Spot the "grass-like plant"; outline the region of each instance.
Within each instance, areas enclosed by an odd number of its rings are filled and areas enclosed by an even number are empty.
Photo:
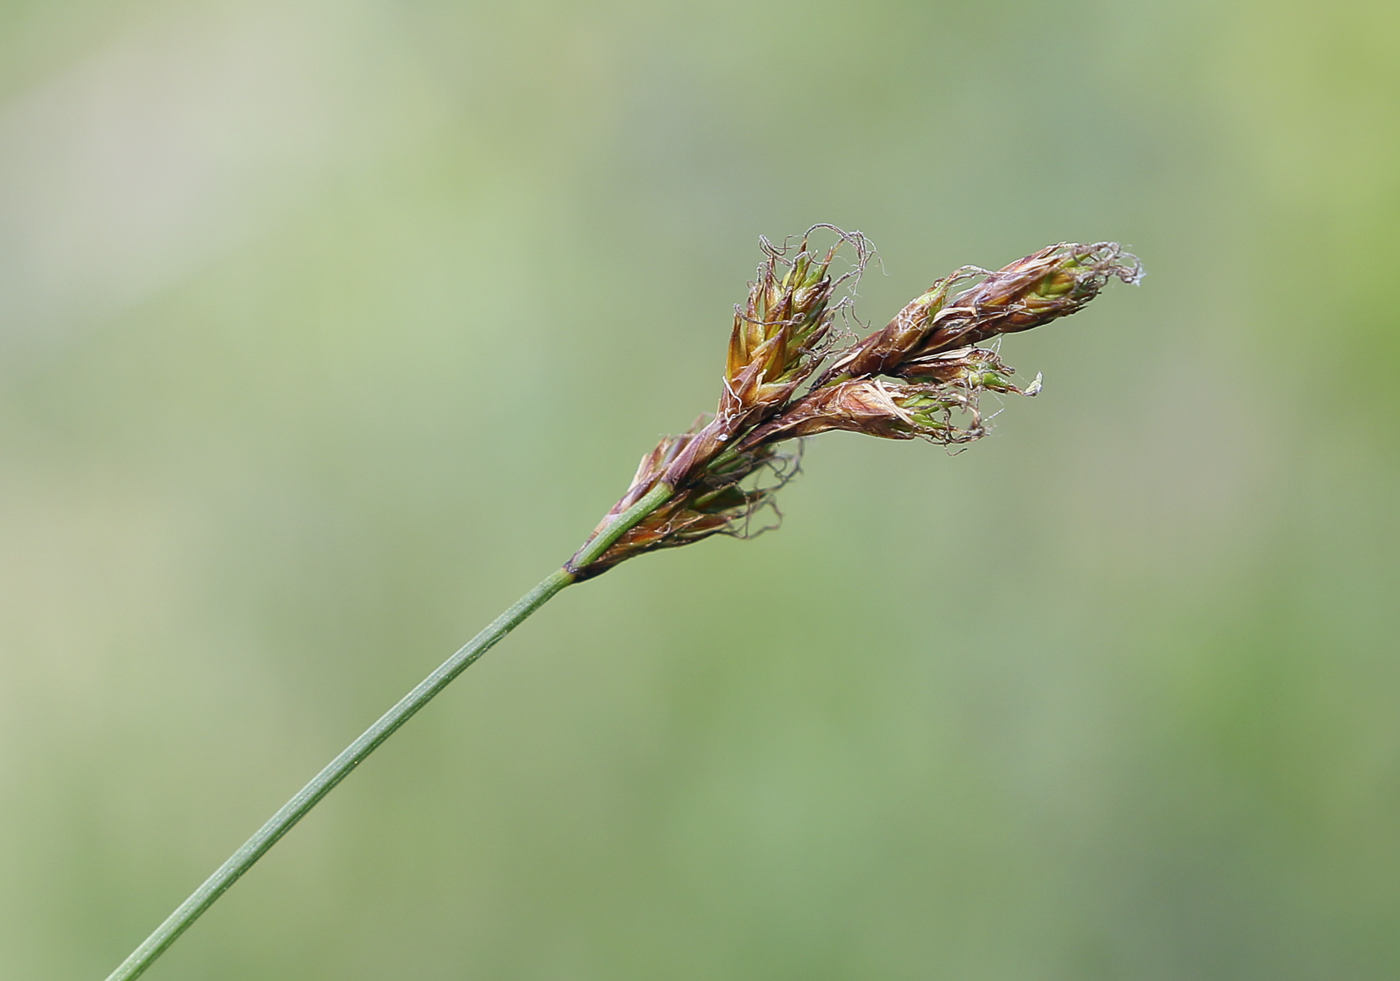
[[[803,437],[831,430],[848,430],[888,439],[921,439],[945,445],[969,443],[986,433],[978,399],[984,393],[1037,395],[1041,376],[1022,389],[1009,380],[1014,373],[993,350],[978,344],[1076,313],[1114,277],[1135,285],[1143,274],[1138,260],[1113,243],[1051,245],[995,271],[968,265],[935,282],[882,329],[860,340],[836,324],[837,313],[848,308],[849,299],[832,302],[838,286],[859,276],[873,252],[864,236],[817,224],[794,245],[759,240],[765,256],[743,307],[736,307],[718,409],[684,434],[665,438],[644,457],[627,491],[573,556],[503,613],[413,689],[315,776],[192,894],[109,976],[108,981],[129,981],[139,976],[242,875],[363,760],[472,663],[558,592],[644,552],[689,544],[714,535],[750,536],[756,514],[772,504],[775,492],[796,473],[794,448]],[[843,246],[852,252],[849,271],[836,277],[831,268]],[[811,248],[810,238],[818,230],[836,238],[826,250]]]

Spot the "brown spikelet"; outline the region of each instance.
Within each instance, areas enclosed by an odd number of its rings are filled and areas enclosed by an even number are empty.
[[[940,281],[898,313],[888,326],[839,356],[818,384],[838,378],[880,374],[904,376],[908,366],[956,347],[976,344],[997,335],[1030,329],[1078,311],[1096,296],[1111,277],[1135,284],[1141,277],[1141,264],[1115,243],[1078,244],[1064,243],[1050,246],[994,272],[966,266]],[[981,275],[981,281],[949,298],[948,293],[956,283]]]

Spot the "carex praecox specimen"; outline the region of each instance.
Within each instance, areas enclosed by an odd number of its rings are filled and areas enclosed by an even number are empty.
[[[591,577],[630,557],[655,549],[684,545],[717,534],[745,536],[753,532],[752,519],[795,472],[795,455],[781,444],[829,430],[848,430],[888,439],[922,439],[941,444],[966,444],[985,434],[978,398],[985,392],[1035,395],[1040,389],[1040,376],[1022,389],[1010,382],[1014,371],[982,342],[1030,329],[1081,310],[1113,277],[1134,285],[1143,277],[1140,262],[1114,242],[1051,245],[995,271],[967,265],[940,279],[900,311],[886,327],[842,347],[850,332],[837,328],[837,315],[848,310],[849,300],[832,301],[843,281],[857,278],[874,252],[864,235],[817,224],[794,245],[759,240],[765,256],[744,304],[736,308],[717,412],[683,434],[666,437],[644,457],[626,493],[599,525],[600,532],[647,494],[662,486],[670,496],[599,555],[580,562],[587,545],[567,567],[577,580]],[[843,247],[852,253],[848,272],[834,276],[832,266]],[[820,231],[836,237],[829,249],[813,249],[810,239]]]

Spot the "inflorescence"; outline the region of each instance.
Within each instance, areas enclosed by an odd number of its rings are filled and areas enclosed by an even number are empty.
[[[1114,277],[1134,285],[1142,279],[1141,263],[1115,243],[1055,244],[994,271],[968,265],[941,279],[901,310],[886,327],[838,351],[835,317],[850,301],[831,302],[837,287],[860,274],[873,252],[865,236],[820,224],[807,231],[795,249],[760,240],[765,255],[745,305],[736,308],[719,404],[715,415],[682,434],[668,437],[643,458],[629,489],[599,525],[600,532],[628,508],[661,486],[670,496],[591,562],[566,566],[577,579],[588,578],[642,552],[688,544],[716,534],[748,535],[754,513],[771,504],[775,493],[796,472],[795,453],[779,451],[780,443],[831,430],[855,431],[886,439],[923,439],[944,445],[965,444],[986,433],[978,402],[982,392],[1036,395],[1041,377],[1021,389],[1010,382],[1013,372],[993,350],[976,345],[1004,334],[1027,330],[1079,311]],[[855,252],[851,271],[833,278],[830,267],[843,245]],[[808,239],[820,228],[835,234],[836,242],[824,252],[810,248]]]

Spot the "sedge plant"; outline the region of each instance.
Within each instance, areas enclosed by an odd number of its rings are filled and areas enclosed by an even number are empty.
[[[818,224],[794,244],[759,240],[764,256],[745,303],[736,307],[717,410],[680,435],[668,436],[643,457],[628,489],[573,555],[411,690],[313,778],[200,886],[109,976],[108,981],[130,981],[143,973],[205,911],[363,760],[485,652],[565,587],[595,577],[619,563],[649,551],[687,545],[715,535],[752,537],[757,513],[773,506],[774,495],[796,472],[796,458],[803,438],[831,430],[853,431],[884,439],[923,440],[951,447],[975,441],[987,432],[978,401],[985,392],[1033,396],[1041,390],[1040,375],[1022,389],[1012,383],[1013,370],[985,343],[1080,311],[1113,278],[1135,285],[1142,277],[1141,263],[1115,243],[1053,244],[995,271],[967,265],[936,281],[881,329],[861,338],[838,326],[837,313],[849,310],[849,298],[832,302],[842,282],[857,279],[874,252],[865,236]],[[850,250],[849,270],[838,276],[832,266],[842,249]],[[812,248],[811,237],[820,230],[836,239],[827,249]]]

